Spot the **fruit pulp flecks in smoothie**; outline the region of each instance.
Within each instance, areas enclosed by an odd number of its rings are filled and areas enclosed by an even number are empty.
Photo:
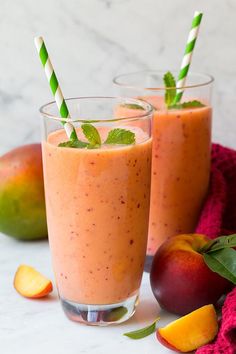
[[[57,285],[61,298],[83,304],[107,304],[116,303],[136,294],[140,285],[143,270],[147,240],[151,173],[151,150],[152,140],[140,129],[136,128],[136,145],[109,147],[104,146],[100,149],[84,149],[58,148],[58,143],[67,140],[64,131],[60,130],[50,134],[47,141],[43,143],[43,157],[49,239]]]
[[[152,174],[150,211],[148,245],[147,253],[152,255],[163,242],[169,237],[183,233],[193,232],[196,226],[204,200],[207,194],[209,181],[210,169],[211,131],[212,110],[210,106],[206,106],[201,108],[170,110],[163,109],[163,100],[158,97],[144,98],[158,109],[154,112],[153,123],[153,131]]]

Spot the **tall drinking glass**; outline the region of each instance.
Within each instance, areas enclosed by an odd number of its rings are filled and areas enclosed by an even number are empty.
[[[208,189],[210,170],[211,130],[212,113],[211,98],[213,78],[208,75],[196,73],[188,73],[187,85],[183,89],[184,91],[181,102],[199,101],[194,104],[176,105],[171,108],[166,106],[165,97],[174,88],[166,89],[163,84],[164,71],[143,71],[119,76],[114,79],[114,83],[119,94],[140,98],[154,106],[153,127],[152,177],[149,230],[147,254],[152,256],[160,245],[168,238],[177,234],[194,232],[202,206],[206,197]],[[173,72],[176,78],[179,73]],[[129,109],[125,114],[131,114]]]
[[[151,149],[152,145],[151,132],[152,106],[145,102],[133,99],[106,97],[86,97],[66,100],[72,119],[68,119],[75,127],[80,140],[87,141],[82,132],[83,123],[91,123],[97,129],[103,143],[112,130],[114,134],[113,138],[99,146],[80,148],[60,147],[59,144],[68,140],[62,125],[55,102],[44,105],[40,110],[43,121],[43,140],[42,145],[47,217],[51,254],[58,291],[63,309],[70,319],[92,325],[104,325],[125,321],[135,312],[144,264],[147,241],[150,195],[151,163]],[[119,131],[113,129],[126,129],[136,138],[130,144],[122,133],[123,140],[115,144],[114,139]],[[128,118],[119,114],[119,107],[124,107],[134,105],[141,108]]]

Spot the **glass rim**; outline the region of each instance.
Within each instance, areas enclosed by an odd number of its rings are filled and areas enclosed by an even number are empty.
[[[79,96],[77,97],[72,97],[64,99],[67,103],[69,101],[82,100],[101,99],[120,100],[124,100],[123,104],[137,104],[145,109],[145,113],[139,115],[135,115],[127,117],[123,117],[107,119],[95,119],[91,120],[87,119],[71,118],[64,118],[57,115],[52,114],[45,111],[45,109],[53,105],[57,106],[55,100],[42,105],[39,109],[40,114],[45,118],[51,119],[56,121],[74,123],[78,122],[81,123],[97,123],[102,122],[100,123],[108,122],[127,121],[138,120],[146,118],[153,113],[154,109],[152,105],[144,100],[123,96]]]
[[[155,70],[149,69],[151,70],[143,70],[132,72],[121,74],[118,75],[113,78],[112,83],[122,88],[137,89],[149,91],[159,91],[172,90],[176,88],[177,87],[170,87],[166,88],[165,86],[153,87],[148,87],[130,84],[123,82],[123,83],[118,81],[122,78],[128,77],[132,75],[146,73],[156,73],[162,74],[162,76],[168,71],[162,70]],[[179,88],[184,90],[189,89],[201,87],[209,85],[215,81],[214,77],[211,75],[206,73],[190,71],[187,75],[199,75],[203,77],[207,80],[202,82],[202,83],[190,85],[185,85]],[[178,73],[179,71],[178,70],[174,70],[170,72]]]

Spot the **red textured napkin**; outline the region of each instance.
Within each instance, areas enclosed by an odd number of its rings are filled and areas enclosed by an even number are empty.
[[[212,239],[218,236],[236,233],[236,151],[217,144],[213,144],[212,151],[212,161],[211,182],[208,196],[203,208],[198,225],[195,232],[205,234]],[[198,349],[196,354],[236,354],[236,286],[227,296],[222,309],[222,317],[219,331],[216,340],[211,344],[206,345]]]
[[[216,340],[211,344],[206,345],[200,348],[196,352],[196,354],[236,354],[236,286],[234,290],[229,293],[226,298],[224,305],[222,309],[222,317],[219,331]]]

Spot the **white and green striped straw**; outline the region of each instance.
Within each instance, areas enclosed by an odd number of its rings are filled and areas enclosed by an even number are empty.
[[[193,20],[192,21],[191,29],[188,38],[185,50],[183,59],[181,64],[181,68],[178,76],[177,85],[177,92],[173,103],[175,104],[180,102],[184,91],[183,87],[184,87],[191,62],[193,53],[199,31],[200,25],[202,19],[203,13],[198,11],[195,11]]]
[[[52,93],[54,97],[61,116],[63,118],[70,118],[69,111],[64,98],[60,87],[54,70],[45,45],[44,41],[42,37],[35,37],[34,41],[42,64],[44,68],[46,76],[50,86]],[[75,128],[70,122],[66,122],[66,120],[61,120],[67,135],[70,140],[78,140]]]

